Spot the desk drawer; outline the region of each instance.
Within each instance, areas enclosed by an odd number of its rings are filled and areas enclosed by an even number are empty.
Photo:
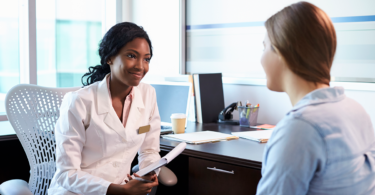
[[[261,171],[255,169],[247,168],[229,164],[216,162],[212,161],[199,159],[190,157],[189,160],[189,195],[219,195],[223,194],[228,195],[240,195],[244,194],[248,195],[252,194],[256,194],[257,185],[261,177]]]

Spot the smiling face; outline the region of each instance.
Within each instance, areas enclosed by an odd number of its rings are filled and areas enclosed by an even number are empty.
[[[142,78],[145,76],[149,69],[149,65],[151,57],[150,48],[148,42],[143,38],[136,38],[128,43],[123,47],[121,49],[117,55],[110,58],[111,59],[107,62],[110,66],[111,72],[111,78],[116,80],[127,86],[138,86]]]
[[[261,61],[262,66],[266,74],[267,80],[267,86],[270,90],[274,91],[283,92],[283,80],[286,70],[285,68],[287,68],[281,57],[277,54],[270,41],[268,35],[266,35],[263,42],[264,45],[264,49]]]

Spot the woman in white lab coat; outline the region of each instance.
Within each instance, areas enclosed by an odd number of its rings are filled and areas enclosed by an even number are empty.
[[[66,94],[60,109],[60,117],[55,127],[56,147],[56,172],[52,180],[48,193],[52,195],[90,194],[94,195],[105,194],[148,194],[153,186],[159,185],[155,172],[144,177],[154,183],[146,183],[136,180],[129,180],[129,175],[132,162],[138,151],[139,157],[139,165],[141,169],[150,164],[160,159],[159,150],[160,118],[156,101],[155,89],[149,85],[140,82],[148,71],[152,52],[151,42],[146,32],[140,27],[132,23],[124,22],[113,26],[106,34],[100,44],[99,53],[101,60],[101,65],[89,68],[89,72],[82,77],[84,87],[77,91]]]

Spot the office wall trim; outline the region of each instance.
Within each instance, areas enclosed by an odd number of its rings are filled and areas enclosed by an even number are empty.
[[[29,14],[28,20],[29,22],[29,83],[32,84],[37,84],[37,45],[36,41],[37,37],[36,32],[36,0],[29,0],[28,12]]]
[[[207,29],[222,28],[226,28],[245,27],[249,27],[264,26],[264,21],[255,21],[253,22],[248,22],[232,23],[212,24],[189,25],[186,26],[186,30],[194,30]],[[375,15],[368,15],[366,16],[360,16],[340,17],[332,17],[331,19],[333,23],[339,23],[358,22],[374,22],[375,20]]]
[[[20,83],[29,84],[37,84],[37,62],[36,39],[36,0],[21,0],[19,7],[19,42],[20,72]]]
[[[332,87],[336,86],[340,86],[344,87],[345,90],[360,91],[371,91],[375,92],[375,83],[371,83],[343,82],[329,82]],[[266,86],[266,79],[243,78],[229,77],[223,77],[223,83],[226,84],[236,84],[243,85],[262,86]]]
[[[179,13],[180,19],[180,58],[180,62],[179,73],[181,74],[185,74],[186,72],[186,0],[180,0],[180,15]]]

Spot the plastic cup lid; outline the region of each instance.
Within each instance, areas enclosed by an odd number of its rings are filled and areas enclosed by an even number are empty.
[[[170,118],[178,119],[181,118],[186,118],[186,114],[180,113],[176,113],[172,114]]]

